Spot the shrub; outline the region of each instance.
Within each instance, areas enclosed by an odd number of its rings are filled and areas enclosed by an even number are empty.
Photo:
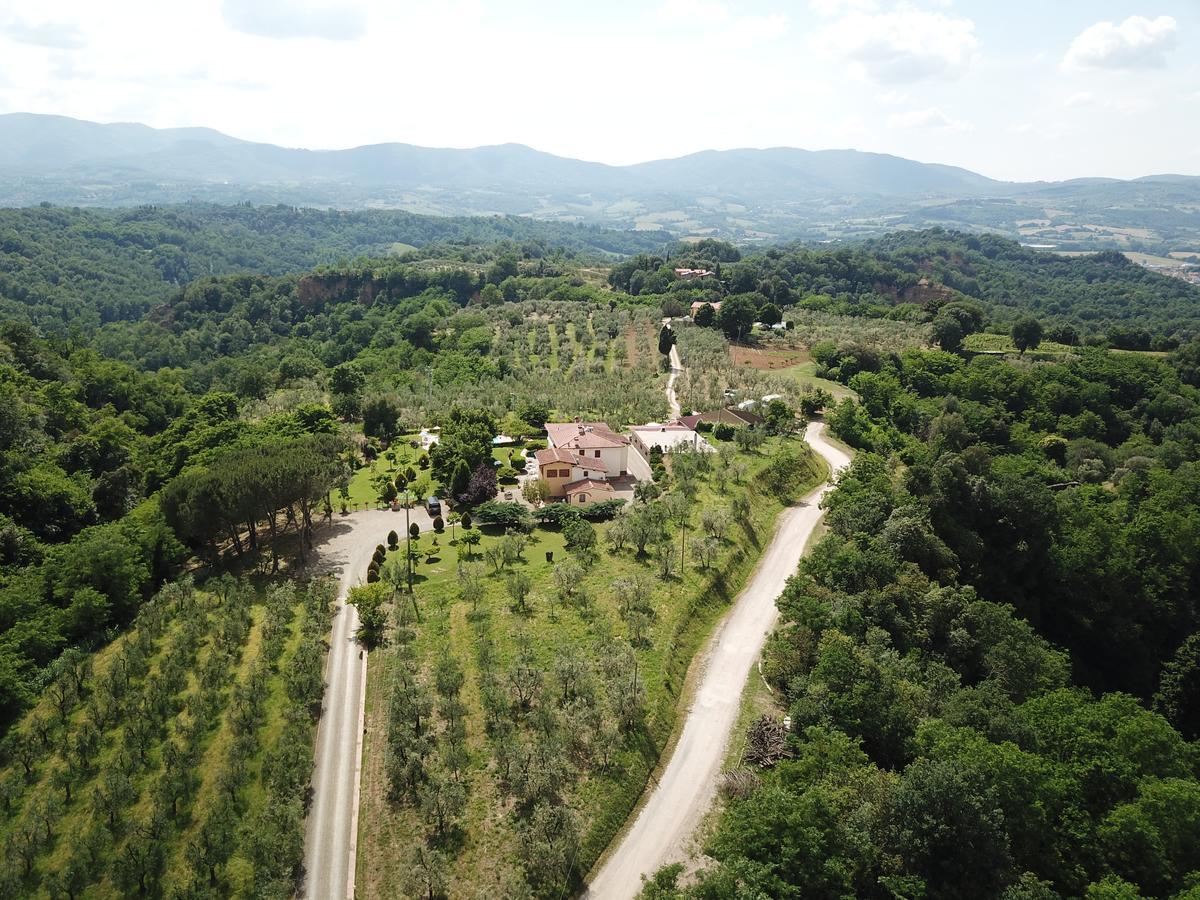
[[[479,504],[475,510],[475,520],[481,524],[520,528],[524,530],[532,524],[532,519],[528,510],[520,503],[509,501],[497,501],[493,500]]]
[[[410,524],[409,531],[410,538],[414,540],[418,539],[420,535],[420,529],[418,523],[414,522]]]
[[[545,440],[531,440],[526,442],[524,448],[527,455],[533,455],[536,451],[548,448]]]
[[[607,521],[613,519],[625,505],[625,501],[620,499],[615,499],[597,502],[584,507],[579,511],[583,518],[592,522]]]
[[[439,534],[444,531],[445,524],[443,518],[440,516],[435,516],[432,522],[433,528]]]
[[[721,422],[715,425],[713,429],[713,434],[715,438],[725,441],[732,440],[735,436],[736,428],[731,423]]]
[[[699,432],[704,433],[712,432],[714,429],[713,423],[705,421],[698,421],[695,429]]]
[[[388,534],[387,539],[389,549],[394,550],[398,547],[398,535],[395,530],[391,530]]]
[[[549,503],[534,512],[535,519],[542,524],[563,527],[572,522],[579,520],[583,514],[583,510],[564,503]]]
[[[519,473],[516,469],[509,465],[503,465],[496,471],[497,479],[502,482],[515,482]]]

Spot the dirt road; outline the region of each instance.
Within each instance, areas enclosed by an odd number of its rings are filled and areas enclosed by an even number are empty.
[[[366,683],[366,655],[355,639],[359,623],[358,610],[344,602],[350,588],[362,582],[376,545],[385,542],[389,530],[404,531],[404,513],[370,510],[337,519],[330,529],[321,533],[317,549],[320,568],[341,573],[326,670],[326,689],[317,736],[312,783],[313,798],[306,825],[304,897],[314,900],[336,900],[353,897],[363,709]],[[421,521],[428,529],[428,516]]]
[[[703,670],[679,739],[656,782],[652,781],[639,814],[590,883],[586,896],[592,900],[630,900],[640,891],[642,877],[669,863],[684,860],[691,837],[712,802],[730,734],[738,714],[743,687],[777,618],[776,602],[822,515],[818,502],[832,484],[826,483],[780,515],[776,532],[754,572],[705,649],[702,659]],[[810,423],[804,437],[836,473],[851,462],[847,454],[824,439],[824,423]]]
[[[673,345],[669,353],[670,371],[666,389],[666,398],[669,405],[669,418],[675,418],[681,415],[681,410],[674,387],[675,383],[683,368],[677,347]]]

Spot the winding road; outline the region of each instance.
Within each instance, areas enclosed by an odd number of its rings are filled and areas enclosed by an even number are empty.
[[[677,743],[656,780],[652,780],[636,818],[592,878],[585,896],[593,900],[630,900],[641,890],[643,877],[670,863],[684,860],[691,839],[714,798],[731,731],[737,719],[744,685],[777,618],[776,602],[822,517],[819,501],[832,486],[832,478],[779,516],[776,532],[747,583],[697,661],[703,670]],[[834,475],[850,463],[849,455],[825,439],[823,422],[809,423],[804,439],[827,461]],[[668,399],[673,403],[673,389],[668,386]],[[672,366],[678,362],[673,350]]]
[[[688,843],[711,804],[729,736],[738,714],[742,690],[777,616],[775,603],[821,518],[819,501],[832,484],[827,482],[780,515],[775,533],[752,575],[697,662],[703,670],[679,738],[657,781],[652,781],[637,817],[593,878],[585,895],[593,900],[628,900],[640,891],[643,876],[685,856]],[[367,659],[355,636],[360,621],[356,609],[345,602],[350,588],[363,580],[373,549],[403,518],[387,510],[372,510],[341,518],[321,536],[318,551],[320,567],[340,573],[339,589],[326,668],[326,689],[316,741],[311,804],[306,825],[304,896],[310,900],[349,900],[354,897],[358,814]],[[846,453],[824,439],[824,423],[810,423],[804,437],[836,473],[850,462]],[[672,347],[666,392],[671,418],[681,414],[674,386],[683,369],[677,348]],[[411,517],[427,529],[430,523],[423,511],[414,510]]]

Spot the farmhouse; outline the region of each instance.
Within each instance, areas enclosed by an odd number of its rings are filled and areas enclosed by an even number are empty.
[[[694,301],[690,307],[690,313],[693,318],[696,314],[703,306],[708,305],[712,307],[714,313],[719,312],[722,305],[721,301],[709,303],[705,301]]]
[[[606,423],[577,421],[572,423],[546,423],[549,448],[566,451],[593,464],[598,461],[608,477],[616,477],[627,474],[629,438],[615,432]]]
[[[699,452],[713,452],[713,447],[691,427],[678,418],[665,423],[650,423],[639,426],[634,426],[631,430],[633,444],[644,455],[648,455],[652,447],[656,447],[665,453],[677,446],[686,445]]]
[[[674,268],[675,277],[685,280],[690,280],[714,276],[716,274],[714,271],[702,268]]]
[[[568,489],[571,485],[586,482],[602,481],[608,478],[608,470],[601,459],[583,457],[573,451],[556,448],[548,448],[535,453],[539,476],[549,488],[550,496],[556,498],[568,497]]]
[[[611,484],[606,481],[600,481],[589,479],[583,479],[571,483],[565,486],[566,501],[572,505],[579,506],[614,499],[615,491]]]

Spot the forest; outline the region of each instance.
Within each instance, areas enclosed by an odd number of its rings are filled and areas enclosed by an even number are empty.
[[[641,253],[612,267],[609,281],[614,288],[636,295],[663,295],[683,303],[741,298],[759,310],[768,305],[782,311],[791,308],[850,316],[929,322],[944,304],[975,303],[984,312],[987,327],[1005,332],[1018,317],[1034,316],[1048,329],[1072,333],[1071,344],[1107,345],[1132,350],[1170,350],[1200,334],[1200,288],[1140,267],[1115,250],[1072,257],[1030,249],[1002,237],[933,229],[899,232],[854,245],[834,248],[801,244],[781,246],[744,255],[731,245],[709,240],[681,248],[671,257]],[[674,273],[677,267],[708,265],[715,278],[683,278]]]
[[[0,831],[9,846],[0,871],[5,896],[285,896],[295,883],[314,718],[312,673],[322,657],[330,588],[304,577],[323,529],[342,513],[436,490],[480,514],[418,535],[415,556],[381,533],[373,580],[356,599],[375,645],[365,762],[374,857],[387,861],[363,892],[439,894],[456,877],[484,889],[558,896],[577,887],[634,802],[671,729],[685,665],[729,599],[729,581],[751,568],[783,498],[817,478],[791,414],[820,415],[858,457],[827,503],[828,529],[780,600],[782,625],[762,660],[775,700],[746,736],[751,752],[724,777],[725,811],[707,845],[716,863],[691,881],[665,870],[647,890],[651,896],[1183,896],[1196,889],[1200,707],[1200,373],[1195,288],[1147,272],[1114,253],[1064,259],[999,239],[932,230],[845,248],[790,246],[750,251],[711,239],[663,247],[647,237],[505,219],[441,220],[405,215],[195,205],[109,212],[48,209],[0,211]],[[665,418],[660,318],[690,314],[677,337],[689,364],[677,387],[689,409],[778,393],[764,428],[713,431],[714,458],[662,457],[628,515],[533,518],[481,497],[514,480],[536,440],[494,451],[491,433],[535,434],[551,415],[626,424]],[[842,400],[781,374],[736,364],[730,350],[793,353]],[[409,443],[427,426],[442,425],[445,449],[418,453]],[[415,568],[416,600],[400,591],[402,560]],[[165,783],[185,759],[200,777]]]
[[[1061,364],[912,350],[888,358],[852,347],[815,347],[825,369],[851,385],[861,400],[844,399],[826,416],[832,431],[860,452],[825,504],[829,533],[803,562],[779,603],[783,626],[769,641],[762,667],[791,726],[783,733],[771,713],[750,727],[742,760],[725,775],[726,812],[706,849],[720,862],[684,887],[676,867],[661,871],[644,896],[1091,897],[1194,897],[1200,863],[1200,607],[1197,603],[1200,401],[1190,347],[1168,360],[1088,350]]]
[[[530,259],[553,253],[568,258],[606,260],[618,255],[661,247],[664,239],[635,232],[619,232],[591,226],[560,225],[516,217],[445,218],[394,211],[328,211],[281,206],[193,204],[113,210],[52,207],[47,204],[29,209],[0,209],[0,316],[35,324],[48,335],[89,334],[105,323],[138,320],[150,309],[169,300],[184,285],[201,277],[256,273],[275,275],[306,271],[323,264],[344,264],[354,259],[417,251],[436,256],[505,241]]]

